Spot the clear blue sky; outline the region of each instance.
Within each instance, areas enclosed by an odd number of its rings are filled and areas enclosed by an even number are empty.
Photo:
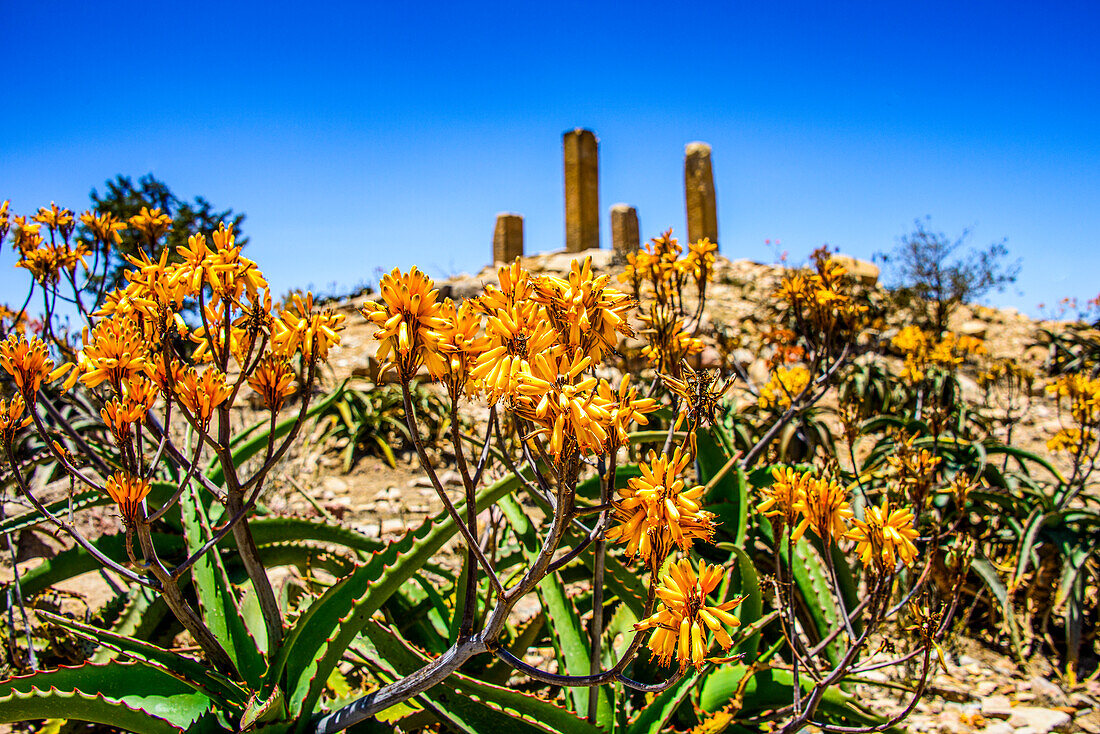
[[[1093,297],[1100,288],[1100,11],[1096,3],[799,3],[719,2],[674,9],[672,4],[570,2],[319,4],[307,12],[305,3],[103,3],[0,0],[4,110],[0,117],[0,196],[22,213],[54,200],[79,211],[87,206],[89,190],[117,174],[154,174],[185,199],[198,194],[247,214],[250,249],[279,293],[293,286],[350,285],[373,276],[375,269],[419,264],[435,275],[480,269],[488,259],[494,216],[502,210],[525,214],[528,252],[563,247],[561,133],[578,125],[592,128],[600,138],[602,238],[609,245],[608,207],[619,201],[637,206],[644,238],[670,227],[683,233],[682,146],[696,139],[712,144],[723,254],[769,261],[775,256],[763,241],[778,238],[796,259],[825,242],[861,257],[892,246],[918,216],[950,235],[970,226],[975,245],[1003,239],[1024,264],[1018,289],[987,299],[1032,311],[1063,296]],[[0,255],[0,300],[14,300],[24,287],[10,251]]]

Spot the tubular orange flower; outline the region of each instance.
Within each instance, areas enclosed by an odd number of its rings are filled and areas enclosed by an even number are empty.
[[[288,357],[300,349],[305,359],[310,360],[326,361],[330,347],[340,344],[339,332],[343,329],[344,316],[327,309],[314,313],[313,293],[307,293],[304,300],[299,294],[294,294],[291,306],[282,311],[279,317],[272,321],[273,334],[271,339],[273,350],[283,356]]]
[[[658,372],[678,377],[679,367],[686,357],[701,352],[704,346],[702,340],[687,333],[684,329],[683,321],[672,308],[656,304],[651,304],[650,311],[639,316],[644,326],[640,333],[647,338],[648,343],[641,353]]]
[[[80,215],[80,220],[96,240],[105,243],[121,244],[122,238],[119,230],[124,229],[126,225],[109,212],[95,212],[87,211]]]
[[[890,510],[888,501],[884,499],[880,507],[870,506],[866,508],[863,521],[857,519],[853,521],[856,527],[847,536],[856,542],[856,551],[865,566],[874,567],[881,573],[891,573],[899,561],[904,565],[909,565],[917,555],[917,549],[913,542],[919,535],[913,527],[914,513],[908,508]]]
[[[648,420],[644,415],[657,409],[657,402],[651,398],[638,398],[637,388],[631,385],[631,373],[625,373],[617,391],[613,391],[609,383],[601,379],[597,388],[599,395],[610,407],[611,418],[607,451],[613,451],[629,442],[628,429],[632,422],[643,426],[648,424]]]
[[[141,375],[132,375],[123,386],[124,396],[112,398],[101,411],[101,417],[120,445],[127,443],[131,435],[131,425],[143,422],[148,411],[153,405],[157,397],[157,390],[153,382]]]
[[[91,331],[85,326],[83,337],[84,348],[78,356],[78,364],[82,373],[80,381],[88,387],[94,387],[106,380],[110,382],[117,392],[121,392],[123,382],[136,374],[148,375],[151,371],[148,347],[143,337],[124,315],[101,319]]]
[[[476,383],[472,390],[468,388],[470,370],[478,357],[489,345],[488,337],[478,335],[481,329],[481,317],[468,300],[457,306],[450,298],[443,300],[439,317],[445,321],[445,325],[438,330],[442,337],[440,348],[447,365],[446,381],[452,399],[456,399],[465,392],[476,391]]]
[[[72,211],[65,208],[58,207],[57,203],[51,202],[50,208],[40,207],[33,220],[48,227],[51,233],[60,233],[63,239],[68,239],[72,232],[75,225]]]
[[[737,627],[741,623],[731,612],[744,598],[739,597],[718,605],[709,605],[707,597],[719,584],[723,575],[722,567],[700,561],[697,576],[690,561],[685,559],[671,565],[667,573],[661,576],[657,593],[662,605],[656,613],[635,625],[635,630],[656,629],[649,640],[648,647],[662,666],[669,666],[675,657],[682,672],[691,664],[698,670],[704,665],[709,647],[708,630],[723,649],[728,650],[734,642],[724,627]]]
[[[620,497],[615,502],[615,519],[617,524],[608,530],[606,537],[610,540],[627,543],[626,554],[648,559],[652,552],[652,537],[647,531],[654,528],[667,529],[673,541],[686,551],[696,539],[710,540],[715,528],[713,514],[702,509],[703,485],[698,485],[685,490],[685,483],[679,478],[691,460],[691,456],[682,452],[681,447],[677,447],[671,456],[658,454],[651,450],[646,461],[639,464],[642,477],[629,479],[627,486],[618,490]]]
[[[35,338],[28,342],[21,335],[13,333],[0,343],[0,365],[14,380],[16,386],[25,400],[33,404],[43,381],[49,381],[53,379],[50,373],[53,369],[53,362],[49,359],[47,346],[42,340]]]
[[[265,406],[273,413],[278,413],[281,409],[286,398],[294,392],[293,382],[294,378],[294,373],[286,359],[280,358],[270,353],[261,358],[256,368],[247,381],[250,387],[261,396]]]
[[[479,355],[470,376],[478,381],[489,402],[495,402],[505,395],[515,394],[519,385],[519,373],[531,371],[530,360],[534,355],[542,353],[549,349],[556,341],[556,333],[550,325],[543,309],[534,301],[528,301],[505,308],[499,308],[489,314],[486,324],[486,332],[489,342],[487,350]]]
[[[626,322],[627,315],[634,305],[633,299],[616,289],[608,287],[610,275],[595,276],[592,269],[591,257],[586,257],[583,261],[573,260],[568,280],[543,275],[535,280],[535,294],[532,299],[544,306],[551,323],[558,334],[559,343],[571,347],[580,348],[584,354],[597,361],[603,358],[604,352],[615,352],[616,332],[633,337],[633,331]]]
[[[438,293],[432,280],[414,266],[406,275],[396,268],[381,279],[380,286],[381,303],[368,301],[360,309],[361,314],[380,328],[373,336],[382,343],[376,355],[384,370],[392,367],[396,369],[402,382],[411,379],[422,364],[426,364],[432,376],[441,377],[447,372],[447,365],[440,352],[443,335],[438,331],[447,325],[441,314],[441,304],[437,302]]]
[[[789,527],[795,528],[806,493],[806,480],[809,474],[802,474],[790,468],[772,468],[773,483],[769,486],[760,489],[765,498],[757,507],[757,511],[768,517],[777,518]],[[794,537],[795,541],[806,528],[802,527]]]
[[[204,428],[209,422],[214,410],[224,402],[232,392],[225,384],[225,375],[213,367],[208,367],[199,376],[193,369],[184,372],[175,387],[178,399],[194,416],[197,422]]]
[[[5,200],[0,203],[0,244],[7,235],[10,227],[10,221],[9,212],[10,200]]]
[[[139,514],[141,503],[149,493],[151,486],[148,481],[121,472],[117,472],[106,479],[106,491],[119,507],[124,522],[128,525],[133,523],[137,518]]]
[[[22,417],[25,410],[25,403],[23,397],[17,394],[12,397],[10,402],[0,398],[0,446],[7,447],[19,430],[32,422],[31,416]]]
[[[147,244],[152,245],[172,227],[172,219],[159,208],[150,209],[143,206],[139,214],[129,218],[128,222],[131,227],[137,230]]]
[[[224,221],[212,235],[214,249],[208,252],[202,261],[202,271],[216,298],[235,303],[245,294],[254,301],[259,291],[269,288],[267,282],[255,262],[240,255],[241,247],[236,245],[232,224],[227,226]]]
[[[803,521],[795,530],[796,540],[804,531],[805,527],[811,528],[827,547],[833,542],[846,536],[848,531],[847,522],[854,514],[846,498],[845,492],[835,480],[813,477],[807,474],[802,479],[803,492],[800,500],[796,501],[796,507],[803,515]]]
[[[592,376],[581,377],[593,360],[577,349],[568,357],[564,348],[557,347],[549,352],[535,354],[530,361],[530,372],[519,372],[514,408],[517,415],[543,427],[537,432],[548,436],[548,452],[554,457],[560,456],[575,440],[575,446],[583,452],[600,452],[608,439],[608,429],[611,418],[609,406],[596,390],[597,380]]]

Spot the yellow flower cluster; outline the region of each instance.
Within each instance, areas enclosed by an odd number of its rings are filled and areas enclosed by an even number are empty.
[[[0,345],[0,367],[12,376],[26,404],[33,406],[41,385],[67,374],[64,390],[80,381],[85,387],[101,391],[101,417],[120,449],[133,441],[133,427],[145,421],[147,413],[158,400],[175,401],[195,426],[205,431],[216,410],[223,409],[244,383],[260,394],[270,411],[277,412],[293,389],[292,360],[300,359],[304,374],[312,375],[317,362],[326,360],[330,347],[338,342],[344,316],[315,308],[311,295],[297,296],[279,313],[273,312],[268,285],[255,262],[242,256],[232,228],[223,224],[210,238],[198,233],[176,250],[180,262],[169,262],[169,249],[161,247],[155,259],[145,250],[128,259],[132,267],[125,275],[126,285],[107,294],[92,326],[84,328],[76,358],[54,370],[47,345],[40,339],[25,340],[14,333]],[[50,248],[56,254],[54,272],[72,272],[86,252],[83,245],[69,246],[76,222],[71,212],[56,206],[41,209],[31,223],[17,216],[15,242],[26,266],[47,256],[32,254]],[[127,223],[154,252],[173,224],[162,211],[144,209]],[[129,518],[148,489],[140,477],[120,474],[109,479],[107,488]],[[110,215],[87,212],[79,218],[98,245],[112,246],[120,242],[119,231],[127,225]],[[202,326],[189,331],[181,312],[197,304]],[[179,339],[189,339],[198,346],[186,361],[176,348]],[[7,204],[0,208],[0,227],[8,227]],[[40,229],[48,228],[51,240],[45,244]]]
[[[655,629],[647,645],[663,667],[670,665],[673,658],[677,659],[680,671],[684,671],[689,664],[700,670],[706,661],[708,630],[723,649],[728,650],[734,642],[724,626],[737,627],[741,622],[730,612],[744,600],[738,597],[717,605],[709,605],[707,596],[717,588],[723,575],[723,568],[700,561],[697,575],[690,561],[685,559],[671,565],[667,573],[661,576],[661,584],[657,593],[663,605],[656,613],[636,624],[636,630]]]
[[[1062,452],[1077,455],[1093,443],[1096,438],[1096,432],[1089,430],[1082,431],[1078,428],[1060,428],[1046,443],[1047,449],[1053,452]]]
[[[804,367],[796,365],[792,367],[779,366],[771,374],[769,380],[760,390],[757,400],[759,408],[786,408],[790,406],[793,399],[798,397],[810,383],[811,376],[809,371]]]
[[[765,499],[756,506],[759,512],[790,528],[792,540],[796,541],[810,528],[827,546],[845,538],[855,541],[857,553],[865,565],[872,566],[882,573],[892,572],[896,563],[910,564],[918,552],[913,542],[918,536],[913,512],[908,507],[890,511],[885,499],[881,508],[872,506],[866,509],[863,520],[855,518],[843,488],[834,480],[816,477],[808,472],[799,472],[791,468],[776,468],[772,470],[773,483],[761,490]],[[849,523],[855,524],[850,530]]]
[[[1035,372],[1012,358],[1002,358],[993,361],[983,370],[978,375],[978,383],[983,389],[988,389],[998,382],[1006,383],[1018,386],[1029,391],[1035,379]]]
[[[949,332],[941,339],[915,325],[903,327],[892,340],[892,345],[903,354],[905,360],[901,378],[911,382],[918,382],[923,379],[928,369],[933,366],[949,368],[961,365],[969,356],[984,354],[986,350],[982,341],[974,337]]]
[[[1059,406],[1067,405],[1070,417],[1077,425],[1087,427],[1100,425],[1100,378],[1091,378],[1082,374],[1067,374],[1061,376],[1054,382],[1046,387],[1046,391],[1058,400]]]
[[[47,345],[39,339],[33,339],[29,342],[20,334],[13,332],[0,343],[0,367],[12,377],[16,387],[25,401],[33,406],[37,398],[37,394],[43,382],[51,382],[65,373],[66,366],[55,370],[53,361],[49,358]]]
[[[847,271],[822,249],[814,253],[813,262],[815,268],[788,271],[784,276],[775,296],[786,303],[788,310],[807,332],[819,334],[831,333],[838,328],[851,329],[856,326],[867,309],[853,298],[846,277]]]
[[[23,416],[25,409],[25,402],[21,395],[15,395],[8,401],[0,398],[0,447],[6,448],[14,438],[17,432],[22,428],[30,424],[33,419],[29,416]]]
[[[891,573],[899,562],[907,566],[912,563],[917,554],[917,548],[913,542],[919,535],[914,527],[915,518],[910,508],[890,509],[888,501],[884,499],[880,507],[870,506],[866,508],[863,520],[854,519],[855,526],[849,536],[856,544],[856,551],[865,566],[872,567],[882,573]]]
[[[670,457],[650,451],[646,461],[639,463],[641,477],[631,478],[626,486],[618,490],[619,497],[614,503],[616,525],[607,531],[608,540],[626,543],[626,555],[641,557],[649,566],[658,565],[665,559],[663,555],[674,543],[684,550],[688,550],[696,539],[708,541],[712,538],[715,527],[713,514],[702,509],[704,487],[700,485],[688,488],[680,477],[693,458],[678,446]]]
[[[617,391],[594,375],[596,365],[614,348],[617,334],[632,334],[626,316],[635,303],[628,296],[608,286],[609,276],[594,273],[590,258],[573,263],[567,279],[530,275],[518,260],[498,269],[498,285],[488,285],[481,296],[456,306],[450,299],[439,300],[433,281],[414,267],[407,274],[395,269],[381,280],[381,301],[365,303],[360,312],[378,328],[373,335],[382,343],[377,354],[384,370],[394,369],[402,381],[409,381],[421,367],[447,384],[452,398],[482,396],[491,403],[505,400],[517,416],[535,427],[526,438],[544,437],[550,455],[572,457],[579,453],[600,453],[625,441],[626,426],[656,408],[655,400],[640,398],[625,382]]]
[[[7,210],[9,202],[5,201],[0,208],[0,233],[5,233],[10,225],[14,223],[13,236],[13,248],[20,256],[15,266],[28,270],[36,281],[45,285],[56,285],[63,273],[72,278],[78,265],[88,268],[85,258],[91,252],[86,244],[72,242],[74,219],[71,211],[52,204],[49,209],[42,207],[29,221],[23,216],[12,217],[9,224]],[[47,227],[50,236],[48,241],[40,234],[43,226]]]
[[[680,366],[689,356],[701,353],[704,347],[703,341],[684,330],[684,321],[673,307],[653,303],[648,312],[639,315],[644,327],[640,332],[646,337],[648,344],[642,349],[642,354],[651,366],[661,373],[679,377]]]

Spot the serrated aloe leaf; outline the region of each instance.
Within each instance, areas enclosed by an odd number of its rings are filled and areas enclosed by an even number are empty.
[[[722,532],[730,538],[739,547],[743,546],[747,532],[748,510],[747,478],[741,466],[736,466],[724,475],[710,490],[706,499],[708,508],[717,514],[721,523]],[[709,431],[697,431],[698,452],[696,457],[698,481],[703,484],[709,484],[727,464],[731,458]]]
[[[303,572],[321,570],[338,577],[346,575],[355,567],[355,561],[343,555],[335,554],[323,548],[299,542],[290,542],[286,543],[269,543],[258,547],[260,560],[266,568],[293,565]],[[247,578],[241,565],[232,563],[233,558],[227,558],[227,571],[234,573],[239,572],[241,578]]]
[[[446,513],[441,513],[395,543],[390,545],[334,585],[306,609],[289,632],[282,647],[273,658],[264,682],[265,688],[277,685],[286,674],[288,697],[292,714],[311,713],[332,669],[369,619],[402,584],[423,567],[458,530],[453,521]],[[481,511],[516,489],[521,482],[517,476],[511,475],[478,492],[476,506]],[[464,512],[464,503],[457,506],[460,517]]]
[[[258,546],[296,541],[310,541],[346,547],[365,556],[380,549],[385,545],[382,541],[370,538],[365,535],[350,528],[332,524],[324,521],[317,521],[299,518],[271,517],[249,520],[249,527],[255,542]]]
[[[112,725],[131,731],[153,733],[186,731],[212,708],[210,698],[166,674],[141,664],[129,664],[113,661],[104,665],[87,664],[77,667],[64,667],[0,682],[0,723],[58,717],[62,713],[66,718]]]
[[[45,620],[69,630],[74,633],[125,655],[152,669],[170,677],[195,690],[226,704],[234,703],[243,705],[248,696],[244,689],[206,664],[152,644],[107,630],[105,630],[38,609],[37,614]]]
[[[46,519],[36,509],[4,520],[0,525],[0,535],[17,532],[26,528],[35,526]],[[109,496],[96,490],[91,490],[74,494],[72,500],[72,507],[74,511],[105,505],[113,503]],[[70,502],[68,497],[45,505],[50,512],[56,515],[67,516],[69,510]]]
[[[584,633],[576,607],[568,598],[557,573],[551,573],[541,580],[536,588],[551,627],[562,674],[580,675],[589,673],[589,643]],[[522,544],[529,562],[533,562],[540,549],[539,540],[533,527],[519,503],[513,497],[505,497],[499,504],[513,532]],[[597,695],[597,722],[609,729],[613,727],[613,711],[606,691],[601,687],[573,687],[568,690],[576,711],[587,711],[589,695]]]
[[[257,643],[243,620],[233,588],[230,584],[219,550],[213,549],[203,555],[191,568],[191,575],[205,623],[233,661],[245,681],[260,681],[266,666]],[[194,554],[210,536],[210,524],[195,487],[192,485],[185,489],[180,501],[188,551]],[[265,636],[262,642],[266,643],[266,630],[262,625],[257,633]]]
[[[112,625],[110,631],[116,634],[137,639],[148,639],[148,631],[154,628],[168,611],[167,605],[151,590],[146,587],[134,586],[129,591],[124,608]],[[92,656],[91,662],[104,663],[114,658],[116,651],[110,648],[103,647]]]
[[[508,688],[490,684],[459,674],[453,674],[442,683],[420,695],[423,700],[465,731],[480,734],[487,732],[514,732],[518,734],[556,732],[560,734],[597,734],[603,730],[546,700]],[[395,676],[407,676],[430,662],[430,658],[414,648],[392,631],[371,621],[364,630],[380,659]]]
[[[744,599],[734,612],[744,625],[751,624],[759,620],[762,612],[762,593],[758,575],[751,559],[741,548],[735,546],[732,550],[736,558],[736,565],[726,598],[741,595]],[[734,648],[733,653],[746,653],[750,659],[755,657],[760,645],[760,633],[756,632]]]
[[[644,707],[636,718],[627,725],[626,734],[660,734],[665,731],[669,721],[701,678],[698,673],[693,673],[684,677],[674,685],[658,695]]]

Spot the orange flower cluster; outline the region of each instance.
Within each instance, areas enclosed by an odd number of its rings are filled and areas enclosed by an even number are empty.
[[[903,327],[892,340],[892,345],[903,354],[905,360],[901,378],[911,382],[920,382],[930,367],[952,368],[962,364],[969,356],[984,354],[986,350],[981,340],[974,337],[960,335],[950,332],[941,339],[915,325]]]
[[[36,281],[45,285],[56,285],[63,273],[72,278],[79,264],[87,271],[88,267],[85,257],[91,252],[87,244],[71,242],[75,224],[72,212],[52,204],[49,209],[42,207],[29,221],[23,216],[12,217],[9,222],[7,210],[9,202],[5,201],[0,207],[0,239],[7,231],[10,225],[14,223],[13,236],[13,249],[20,254],[16,266],[28,270]],[[43,226],[47,227],[50,236],[48,241],[40,234]]]
[[[708,629],[724,650],[728,650],[734,642],[724,626],[737,627],[741,621],[730,612],[743,601],[743,597],[737,597],[717,605],[709,605],[707,596],[718,587],[723,575],[722,567],[700,561],[697,575],[690,561],[685,559],[671,565],[667,573],[661,576],[661,584],[657,593],[663,604],[659,611],[635,625],[636,630],[655,629],[647,644],[662,666],[668,666],[676,657],[681,673],[689,664],[700,670],[706,661]]]
[[[608,276],[595,274],[590,259],[574,262],[568,278],[532,277],[518,260],[498,269],[498,285],[488,285],[481,296],[458,305],[449,299],[440,299],[432,281],[414,266],[407,274],[396,269],[381,279],[381,301],[365,303],[359,311],[378,328],[373,335],[381,342],[377,357],[385,370],[395,370],[402,381],[409,381],[421,368],[446,383],[453,399],[480,396],[492,403],[503,400],[534,429],[526,438],[545,437],[548,452],[555,457],[570,457],[580,453],[599,453],[624,441],[626,425],[656,408],[654,400],[642,399],[624,385],[618,392],[594,375],[595,367],[614,347],[617,334],[631,334],[626,317],[634,301],[608,285]]]
[[[636,298],[641,298],[643,286],[647,284],[653,288],[655,300],[663,304],[668,304],[679,298],[680,293],[688,278],[693,279],[699,289],[703,290],[712,277],[717,244],[705,239],[689,245],[688,254],[682,258],[683,248],[676,239],[671,237],[672,229],[653,239],[641,249],[627,255],[627,265],[624,272],[620,277],[621,282],[630,283]]]
[[[827,546],[845,538],[855,541],[857,553],[865,565],[873,567],[881,573],[892,573],[898,561],[907,565],[916,557],[917,549],[913,542],[918,536],[913,512],[908,507],[890,511],[885,499],[881,508],[872,506],[866,509],[862,520],[856,518],[847,500],[845,490],[834,480],[816,477],[808,472],[799,472],[790,468],[776,468],[772,470],[773,483],[761,490],[765,498],[757,507],[758,511],[790,529],[792,541],[798,541],[807,529],[812,529]],[[850,521],[855,527],[849,530]]]
[[[13,440],[17,432],[31,423],[32,419],[30,416],[23,416],[25,409],[25,402],[21,395],[14,395],[10,401],[0,399],[0,447],[6,448]]]
[[[273,309],[268,283],[254,261],[242,256],[232,227],[224,224],[208,238],[202,234],[191,235],[186,246],[176,248],[177,261],[172,263],[169,250],[161,246],[172,225],[171,218],[159,210],[144,209],[124,223],[110,215],[87,212],[78,218],[97,246],[110,247],[121,242],[120,231],[128,226],[150,248],[128,258],[132,267],[125,275],[125,285],[107,294],[92,326],[84,328],[76,358],[54,370],[47,345],[40,339],[26,340],[14,333],[0,345],[0,367],[12,376],[21,394],[20,406],[33,405],[41,385],[67,374],[64,390],[79,382],[102,397],[101,418],[126,457],[135,426],[145,421],[149,411],[160,400],[178,405],[197,429],[206,430],[215,412],[222,410],[244,384],[257,392],[269,410],[276,414],[294,391],[295,361],[311,380],[316,363],[326,360],[332,346],[339,343],[344,316],[315,306],[312,295],[296,296],[280,311]],[[0,228],[6,233],[10,222],[15,225],[14,243],[22,258],[19,264],[32,270],[36,278],[56,281],[58,272],[71,274],[89,250],[82,244],[71,244],[76,221],[71,211],[54,206],[41,209],[31,222],[19,216],[9,221],[6,201],[0,208]],[[140,477],[118,474],[110,479],[107,488],[129,519],[148,490]],[[202,326],[189,330],[182,313],[197,305]],[[176,345],[184,338],[197,345],[186,361]],[[4,425],[14,425],[13,411]],[[49,242],[43,238],[43,227],[49,230]],[[5,409],[15,411],[15,401]]]
[[[774,296],[786,303],[788,310],[802,327],[801,331],[811,334],[829,334],[839,329],[852,330],[866,311],[866,307],[853,299],[846,277],[847,271],[823,249],[814,252],[812,269],[793,270],[784,275],[782,282]]]
[[[646,461],[639,464],[642,476],[630,479],[627,486],[618,490],[619,497],[615,502],[615,525],[606,533],[609,540],[626,543],[626,554],[644,559],[648,565],[659,565],[663,560],[663,554],[674,543],[683,550],[688,550],[697,538],[708,542],[713,536],[715,526],[713,513],[703,510],[703,485],[698,485],[688,488],[680,477],[693,458],[678,446],[671,456],[657,454],[651,450]]]

